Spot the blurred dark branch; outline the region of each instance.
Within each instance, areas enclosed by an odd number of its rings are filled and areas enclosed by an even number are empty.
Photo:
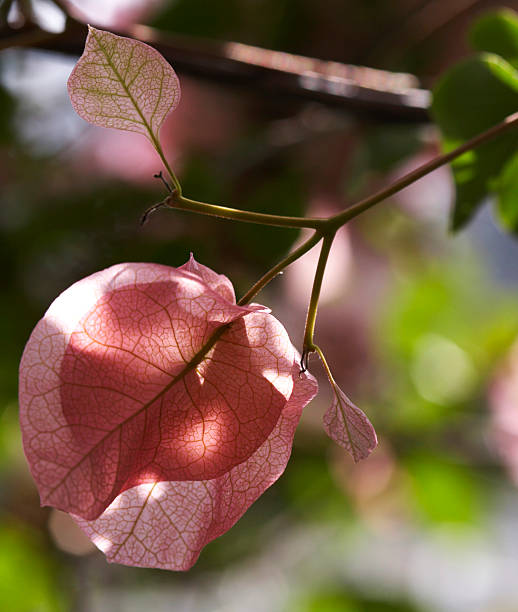
[[[254,90],[264,95],[286,97],[297,100],[307,100],[342,109],[358,115],[366,116],[371,120],[399,122],[428,122],[429,91],[420,88],[414,75],[396,73],[284,53],[232,42],[223,43],[201,39],[165,34],[146,26],[139,25],[119,34],[129,35],[151,44],[181,73],[215,81],[220,84],[230,84]],[[82,52],[87,31],[86,26],[68,17],[66,30],[59,34],[49,33],[31,26],[27,29],[13,30],[7,27],[0,28],[0,50],[16,46],[25,46],[79,56]]]
[[[423,44],[429,39],[445,28],[450,27],[467,12],[472,12],[475,7],[480,4],[481,0],[455,0],[455,2],[440,2],[436,0],[428,0],[421,6],[419,10],[409,15],[405,22],[404,35],[399,25],[395,27],[392,36],[387,35],[385,41],[364,59],[362,61],[370,60],[382,51],[394,61]]]
[[[374,42],[370,41],[368,45],[355,56],[355,61],[362,63],[369,62],[389,57],[393,61],[421,44],[444,27],[449,26],[465,12],[472,11],[483,0],[455,0],[455,2],[442,2],[438,0],[422,0],[403,13],[396,16],[391,24],[376,35]]]
[[[412,7],[402,14],[398,14],[390,25],[377,34],[373,41],[368,40],[368,46],[355,55],[355,62],[364,63],[369,61],[390,49],[393,42],[402,36],[414,17],[419,14],[436,0],[422,0],[418,4]]]

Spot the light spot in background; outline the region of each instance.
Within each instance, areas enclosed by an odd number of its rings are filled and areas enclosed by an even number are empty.
[[[444,166],[425,176],[396,194],[394,198],[402,207],[405,211],[413,216],[423,220],[444,224],[449,217],[449,213],[454,199],[454,188],[450,169]],[[428,151],[419,153],[403,163],[392,173],[390,182],[400,179],[406,174],[433,159],[435,152]]]
[[[429,537],[416,543],[408,563],[409,579],[409,590],[414,593],[415,598],[432,608],[446,611],[481,610],[484,602],[488,601],[497,590],[496,585],[497,558],[488,551],[487,543],[480,539],[475,531],[448,527],[437,528],[430,532]]]
[[[49,518],[48,527],[51,536],[54,542],[59,549],[70,554],[81,556],[88,554],[96,550],[95,546],[83,532],[70,515],[53,508]]]
[[[338,231],[332,246],[322,285],[319,304],[320,306],[344,299],[351,280],[351,271],[353,262],[351,244],[348,230],[344,227]],[[310,296],[315,272],[321,248],[320,243],[286,269],[284,276],[284,285],[287,299],[293,304],[306,304]],[[303,233],[302,240],[296,246],[300,244],[309,237],[312,232]]]
[[[70,8],[70,12],[78,18],[96,25],[107,27],[124,27],[145,18],[162,4],[164,0],[68,0],[67,4]]]
[[[60,33],[64,31],[66,23],[66,18],[64,13],[53,3],[49,0],[40,0],[32,3],[32,8],[35,18],[35,19],[42,29],[48,32],[55,33]]]
[[[25,22],[25,19],[19,7],[17,2],[12,2],[7,15],[7,21],[8,25],[12,28],[22,28]]]
[[[0,76],[0,81],[18,101],[18,107],[15,119],[15,127],[29,152],[38,155],[57,153],[65,147],[74,143],[86,125],[74,112],[68,98],[66,82],[75,62],[74,58],[57,54],[21,49],[9,49],[3,52]]]
[[[97,176],[102,175],[111,176],[138,183],[157,183],[153,176],[160,164],[157,155],[150,142],[140,134],[129,132],[125,132],[92,126],[88,126],[88,130],[81,142],[81,147],[75,160],[79,168]]]
[[[427,334],[420,337],[416,345],[414,355],[410,369],[411,378],[419,394],[428,401],[441,405],[447,405],[459,402],[469,396],[472,391],[477,379],[475,368],[468,354],[450,339],[436,334]]]

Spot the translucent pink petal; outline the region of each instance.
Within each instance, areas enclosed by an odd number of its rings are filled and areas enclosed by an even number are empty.
[[[203,281],[203,274],[152,264],[121,264],[97,273],[75,284],[56,299],[29,339],[20,365],[20,409],[24,449],[44,505],[51,505],[90,520],[98,517],[121,492],[146,482],[207,480],[218,478],[247,459],[267,440],[292,394],[294,350],[283,326],[260,306],[241,308]],[[222,336],[203,357],[195,357],[218,329]],[[222,279],[212,287],[226,287]]]
[[[142,42],[112,34],[108,32],[89,27],[89,31],[84,52],[70,75],[68,82],[69,95],[75,111],[86,121],[99,126],[131,131],[147,135],[151,140],[158,139],[158,131],[168,114],[178,106],[180,98],[180,85],[174,70],[156,50]]]
[[[204,281],[212,290],[220,294],[223,298],[232,303],[236,303],[234,289],[229,279],[224,275],[218,274],[209,268],[197,262],[194,258],[192,252],[188,261],[177,269],[194,274]]]
[[[351,454],[355,462],[367,458],[377,445],[377,438],[375,430],[367,417],[345,394],[334,382],[333,387],[333,401],[323,418],[324,428],[329,437]]]
[[[219,478],[201,481],[165,482],[151,483],[132,488],[119,495],[101,516],[94,521],[76,520],[85,532],[106,555],[109,561],[136,566],[178,570],[188,570],[196,561],[202,548],[208,543],[228,530],[263,492],[277,480],[284,470],[290,455],[294,433],[304,406],[313,398],[317,391],[316,381],[310,376],[299,378],[298,359],[292,369],[294,385],[292,394],[270,436],[252,456]]]

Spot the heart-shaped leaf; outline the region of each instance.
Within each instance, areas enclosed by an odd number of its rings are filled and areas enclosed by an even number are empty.
[[[316,381],[310,376],[299,377],[299,367],[297,358],[292,369],[293,391],[274,429],[264,443],[245,461],[218,478],[200,481],[166,482],[154,482],[132,488],[120,494],[98,519],[91,521],[75,518],[83,530],[106,555],[109,561],[130,565],[176,570],[188,570],[196,561],[202,548],[210,541],[226,532],[261,494],[278,479],[284,470],[290,455],[293,436],[303,408],[317,393]]]
[[[147,483],[174,481],[204,481],[217,479],[251,457],[272,433],[292,394],[294,382],[293,369],[295,351],[282,325],[261,306],[237,307],[230,281],[193,261],[178,269],[152,264],[120,264],[81,280],[58,297],[34,330],[24,352],[20,368],[20,408],[24,448],[43,503],[91,520],[97,518],[122,492]]]
[[[333,400],[323,419],[324,428],[329,437],[346,450],[352,457],[355,462],[367,458],[377,445],[377,437],[374,428],[367,417],[345,394],[331,378],[330,380],[333,391]]]
[[[75,111],[86,121],[99,126],[137,132],[146,135],[156,147],[159,129],[168,114],[178,106],[180,98],[180,87],[178,79],[173,69],[157,51],[144,43],[90,27],[84,52],[70,75],[68,82],[69,95]]]

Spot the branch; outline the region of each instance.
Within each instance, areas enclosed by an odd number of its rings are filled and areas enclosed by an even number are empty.
[[[518,126],[518,112],[506,117],[503,121],[472,138],[460,146],[447,153],[440,155],[409,173],[387,187],[362,200],[340,213],[327,220],[331,229],[340,227],[352,219],[378,203],[388,198],[428,174],[440,167],[447,164],[463,154],[491,140],[498,135]]]
[[[236,85],[269,96],[273,95],[318,102],[325,105],[339,108],[380,121],[407,122],[428,122],[429,91],[419,88],[416,76],[327,61],[230,42],[220,43],[204,39],[166,34],[147,26],[137,25],[127,31],[116,33],[132,36],[152,45],[180,72],[216,81],[220,84]],[[2,29],[0,33],[0,50],[14,46],[28,46],[80,56],[87,31],[85,25],[69,17],[65,31],[58,34],[49,33],[42,30],[31,31]]]

